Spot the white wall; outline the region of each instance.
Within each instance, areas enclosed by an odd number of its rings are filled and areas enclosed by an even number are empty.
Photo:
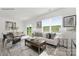
[[[18,30],[16,31],[23,32],[23,26],[21,25],[23,25],[21,20],[15,20],[16,24],[16,25],[18,28]]]
[[[4,21],[6,21],[2,18],[0,18],[0,38],[2,38],[2,35],[1,35],[4,30],[5,32],[4,28],[5,24]]]

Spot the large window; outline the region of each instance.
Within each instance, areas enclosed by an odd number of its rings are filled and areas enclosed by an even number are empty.
[[[53,25],[55,26],[51,26],[51,32],[59,32],[59,30],[61,26],[62,25]]]
[[[43,32],[59,32],[60,27],[61,29],[62,23],[62,18],[59,16],[54,17],[49,19],[42,20],[42,24]]]
[[[48,26],[44,26],[43,29],[44,32],[49,32],[50,31],[50,27]]]

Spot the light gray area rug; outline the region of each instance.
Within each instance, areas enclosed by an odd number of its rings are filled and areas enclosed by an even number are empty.
[[[58,47],[56,48],[50,45],[47,45],[45,50],[39,55],[38,54],[38,52],[34,51],[34,50],[27,46],[24,46],[22,47],[20,42],[12,46],[12,48],[6,49],[2,47],[2,44],[0,40],[0,56],[62,56],[66,56],[66,49],[62,47]]]

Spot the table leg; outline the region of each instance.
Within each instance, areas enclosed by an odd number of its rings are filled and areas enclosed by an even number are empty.
[[[60,39],[58,37],[58,47],[60,47]]]
[[[46,42],[45,44],[45,50],[46,48]]]
[[[40,47],[38,47],[38,54],[40,54]]]
[[[25,47],[26,45],[26,39],[25,41]]]

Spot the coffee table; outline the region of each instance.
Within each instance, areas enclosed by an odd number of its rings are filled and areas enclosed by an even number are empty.
[[[27,41],[29,44],[30,42],[30,45],[38,48],[38,54],[42,53],[41,52],[41,48],[42,49],[44,50],[46,47],[46,42],[47,41],[36,38],[32,38],[30,41],[26,39],[25,42],[25,46]]]

